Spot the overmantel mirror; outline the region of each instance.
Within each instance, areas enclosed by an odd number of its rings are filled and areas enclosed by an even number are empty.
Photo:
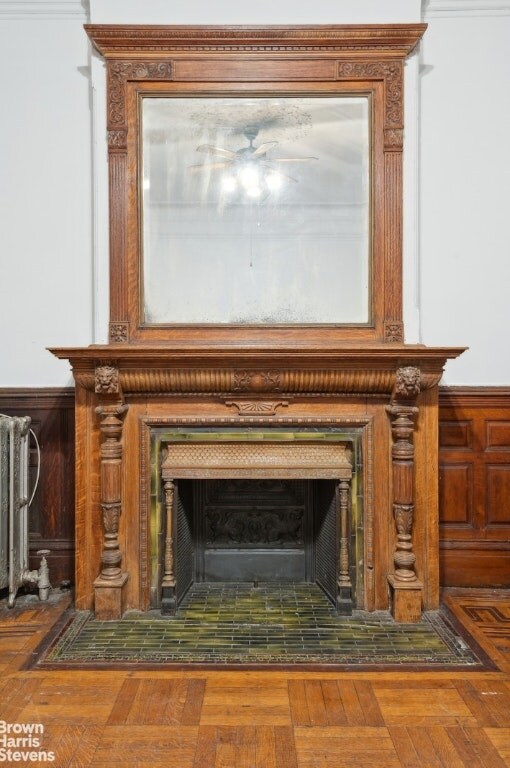
[[[402,342],[402,224],[403,67],[405,58],[423,35],[424,24],[366,27],[137,27],[87,26],[87,33],[107,61],[110,178],[110,342],[239,343],[333,344],[339,341]]]

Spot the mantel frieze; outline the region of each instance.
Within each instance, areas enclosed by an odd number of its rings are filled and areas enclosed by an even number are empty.
[[[235,397],[244,396],[268,396],[360,394],[390,396],[395,389],[402,370],[418,369],[421,391],[439,384],[446,359],[457,356],[461,350],[415,348],[356,350],[345,350],[334,353],[314,353],[301,351],[294,353],[237,354],[235,362],[225,353],[207,358],[201,353],[196,356],[170,351],[115,348],[115,360],[110,347],[73,350],[52,350],[57,356],[71,360],[76,384],[98,394],[98,373],[116,372],[114,379],[110,377],[107,383],[125,394],[144,394],[151,395],[172,394],[191,395],[212,394]]]

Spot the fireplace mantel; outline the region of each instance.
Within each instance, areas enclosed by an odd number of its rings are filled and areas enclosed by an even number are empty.
[[[425,32],[426,24],[286,27],[216,27],[86,26],[91,42],[105,58],[110,205],[110,344],[50,350],[56,356],[70,361],[76,383],[76,605],[105,619],[118,617],[125,610],[151,608],[150,562],[163,566],[158,540],[165,538],[162,601],[175,608],[174,527],[179,498],[179,471],[153,450],[154,443],[196,438],[197,432],[217,435],[218,445],[233,441],[228,453],[216,451],[214,441],[204,451],[223,478],[245,477],[252,465],[248,441],[260,433],[269,446],[260,452],[279,463],[280,478],[286,470],[278,443],[294,435],[311,445],[309,456],[317,456],[326,440],[345,440],[361,459],[356,467],[333,467],[334,513],[327,537],[337,540],[337,563],[327,571],[337,579],[339,606],[348,603],[347,529],[349,525],[349,487],[360,490],[363,529],[356,564],[362,573],[355,606],[370,611],[391,609],[399,621],[418,621],[422,611],[437,608],[439,597],[438,536],[438,385],[445,364],[463,349],[404,344],[402,277],[402,158],[404,138],[404,63]],[[166,505],[166,523],[156,530],[150,526],[151,504]],[[205,457],[192,471],[199,484],[209,471]],[[305,476],[319,483],[321,457]],[[238,444],[246,462],[231,456]],[[252,186],[241,172],[251,166]],[[285,188],[270,186],[275,174]],[[287,468],[294,479],[300,462]]]
[[[464,351],[458,348],[429,348],[418,345],[344,345],[319,349],[295,345],[240,347],[118,345],[51,349],[58,358],[70,360],[76,382],[77,466],[77,607],[95,610],[97,617],[114,618],[128,608],[146,610],[149,606],[148,568],[151,555],[148,528],[151,465],[150,446],[152,430],[264,427],[265,432],[276,429],[359,429],[364,459],[363,488],[365,515],[365,589],[360,606],[370,610],[392,608],[397,620],[417,621],[423,609],[437,608],[439,593],[437,510],[438,506],[437,387],[445,363]],[[236,478],[236,471],[225,466],[224,475]],[[104,535],[101,541],[101,509]]]
[[[51,348],[51,352],[59,358],[70,360],[77,385],[97,394],[179,393],[184,394],[206,393],[231,395],[248,394],[258,395],[339,394],[391,395],[395,388],[397,371],[406,367],[418,368],[420,372],[420,390],[427,390],[438,385],[446,360],[456,358],[464,348],[431,348],[420,345],[383,344],[375,345],[349,345],[314,348],[295,345],[283,345],[270,348],[262,346],[210,346],[120,345],[96,345],[80,348]],[[109,379],[107,368],[113,371]]]

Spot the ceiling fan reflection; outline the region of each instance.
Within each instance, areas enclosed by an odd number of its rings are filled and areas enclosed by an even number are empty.
[[[228,194],[239,190],[251,198],[258,198],[265,192],[277,192],[287,180],[297,183],[297,179],[281,172],[281,166],[287,164],[306,163],[319,159],[315,157],[267,158],[267,153],[278,145],[279,141],[266,141],[256,147],[254,143],[258,134],[258,127],[249,125],[243,133],[249,144],[235,151],[207,144],[198,145],[196,151],[223,158],[217,162],[203,163],[189,166],[188,170],[192,173],[207,173],[219,171],[224,171],[221,181],[222,190]]]

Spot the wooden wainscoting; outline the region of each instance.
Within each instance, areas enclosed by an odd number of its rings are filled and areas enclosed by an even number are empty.
[[[440,543],[441,585],[446,586],[510,586],[510,388],[488,387],[467,388],[451,387],[440,390]],[[42,463],[40,483],[33,505],[30,548],[33,553],[40,548],[51,549],[52,580],[56,585],[63,579],[74,579],[74,389],[0,389],[0,412],[12,415],[29,415],[42,448]],[[33,447],[31,456],[32,472],[35,473],[36,455]],[[33,556],[32,567],[38,564]]]
[[[41,388],[22,389],[18,388],[0,388],[0,413],[13,416],[31,416],[32,428],[37,436],[41,450],[41,467],[39,483],[30,512],[30,568],[37,568],[40,560],[36,555],[38,549],[51,549],[49,560],[51,582],[56,587],[64,579],[74,580],[74,388],[57,389]],[[37,452],[33,438],[30,444],[30,473],[33,485],[37,469]]]
[[[440,512],[441,584],[447,586],[510,586],[510,388],[492,387],[452,387],[440,389],[440,473],[439,478]]]

